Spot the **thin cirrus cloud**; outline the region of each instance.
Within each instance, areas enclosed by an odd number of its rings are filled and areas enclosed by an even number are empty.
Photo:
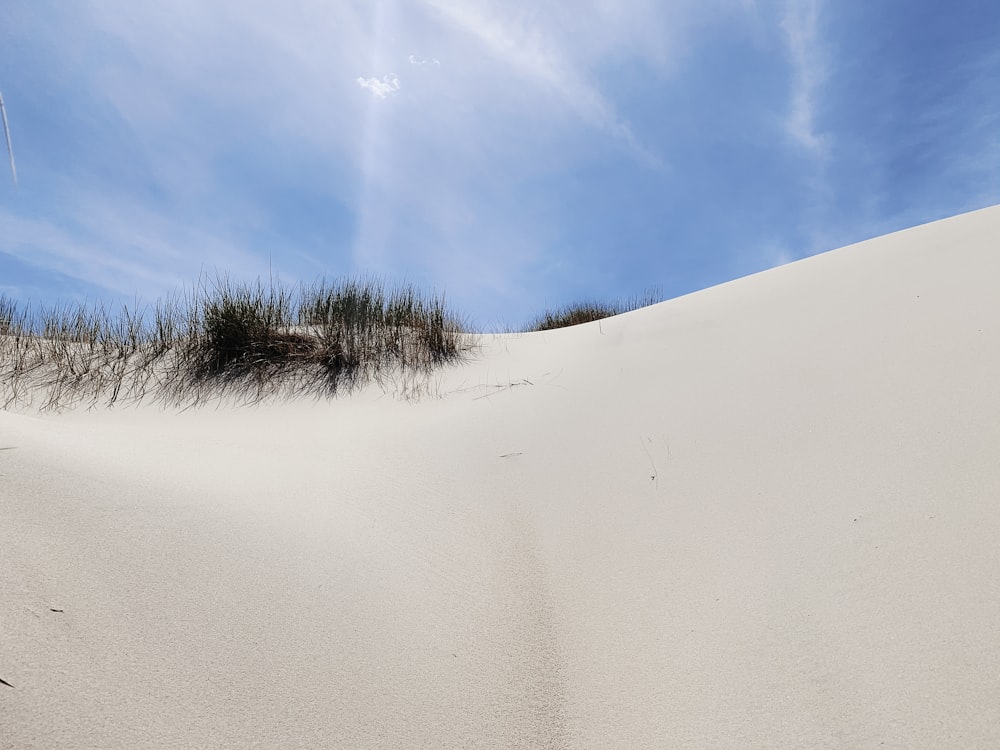
[[[587,75],[587,68],[594,63],[583,48],[573,48],[571,41],[558,31],[558,26],[530,22],[515,8],[475,2],[458,4],[435,0],[425,0],[426,4],[461,35],[469,36],[489,52],[499,66],[527,83],[538,92],[559,102],[587,126],[600,129],[626,145],[633,155],[649,166],[659,164],[660,157],[637,138],[626,118],[617,110],[613,103]]]
[[[825,65],[819,33],[819,17],[822,10],[820,0],[799,0],[790,3],[780,24],[785,36],[792,68],[793,86],[790,110],[786,122],[787,131],[800,144],[818,156],[828,155],[830,145],[827,137],[817,131],[815,109],[825,74]]]

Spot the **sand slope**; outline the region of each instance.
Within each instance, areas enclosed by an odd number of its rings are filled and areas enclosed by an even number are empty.
[[[0,659],[0,744],[4,748],[555,748],[1000,747],[1000,467],[1000,208],[992,208],[855,245],[596,324],[546,333],[482,338],[478,359],[435,378],[415,403],[373,390],[336,402],[163,412],[150,408],[44,416],[0,412]]]

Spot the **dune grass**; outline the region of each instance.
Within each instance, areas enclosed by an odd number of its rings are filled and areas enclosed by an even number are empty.
[[[189,291],[167,298],[150,307],[79,304],[32,308],[0,294],[0,408],[27,406],[45,411],[80,405],[93,406],[149,400],[182,407],[225,395],[250,404],[273,397],[333,394],[387,378],[419,376],[459,358],[472,349],[473,339],[457,315],[446,307],[444,297],[425,296],[409,285],[390,287],[378,279],[325,280],[290,288],[278,282],[234,282],[225,277],[204,278]],[[545,331],[599,320],[659,302],[663,297],[656,290],[612,303],[583,302],[544,312],[521,331]]]
[[[663,298],[659,290],[653,289],[634,297],[609,302],[583,301],[547,311],[533,319],[527,326],[528,331],[544,331],[578,325],[607,318],[661,302]]]
[[[83,403],[89,406],[150,399],[176,405],[194,404],[211,397],[227,395],[252,403],[277,395],[333,394],[394,373],[422,373],[458,358],[469,344],[457,317],[446,308],[444,297],[424,296],[410,286],[388,287],[378,279],[322,281],[290,289],[277,282],[247,283],[220,278],[203,280],[190,292],[164,300],[151,309],[79,304],[32,309],[0,294],[0,403],[6,408],[19,405],[54,410]]]

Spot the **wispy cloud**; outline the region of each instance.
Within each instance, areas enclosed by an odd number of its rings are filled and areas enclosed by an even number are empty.
[[[786,121],[786,130],[795,141],[819,157],[826,156],[829,146],[829,136],[818,131],[816,123],[816,102],[826,75],[826,66],[819,30],[819,21],[821,10],[821,0],[789,0],[781,25],[793,71],[790,109]]]
[[[411,54],[408,58],[410,64],[417,66],[431,65],[440,66],[440,61],[436,58],[432,57],[428,58],[419,58],[415,55]]]
[[[2,93],[0,93],[0,119],[2,119],[4,134],[9,160],[10,169],[14,185],[17,186],[17,180],[16,169],[8,123],[5,106],[3,100]]]
[[[557,25],[542,26],[530,15],[509,7],[475,2],[457,4],[440,0],[424,0],[425,4],[435,9],[446,21],[484,46],[503,67],[527,82],[539,92],[559,102],[586,123],[607,133],[625,145],[647,166],[658,166],[662,158],[635,136],[632,126],[588,75],[588,66],[596,63],[584,49],[570,50],[562,37],[556,34]]]
[[[393,75],[386,75],[379,79],[373,77],[367,78],[359,77],[355,80],[359,86],[370,91],[377,99],[384,99],[397,93],[400,89],[400,82],[397,76]]]
[[[22,217],[0,208],[0,232],[5,239],[1,253],[35,268],[66,274],[95,289],[108,289],[125,296],[139,295],[150,299],[196,281],[200,273],[242,268],[251,275],[266,271],[267,261],[242,247],[239,241],[228,241],[218,227],[189,227],[173,221],[136,199],[121,195],[111,202],[104,196],[80,196],[67,198],[72,201],[58,222],[41,218]]]

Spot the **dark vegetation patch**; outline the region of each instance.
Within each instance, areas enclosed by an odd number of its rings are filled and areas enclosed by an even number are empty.
[[[458,360],[472,348],[473,338],[440,296],[425,296],[409,285],[390,287],[378,279],[325,281],[290,288],[278,282],[235,282],[223,277],[202,281],[191,290],[146,307],[108,308],[99,304],[72,304],[33,308],[0,294],[0,408],[27,406],[49,411],[77,405],[94,406],[151,400],[174,406],[187,406],[225,395],[249,404],[273,397],[333,395],[371,382],[425,375],[435,368]],[[651,292],[610,303],[584,302],[545,312],[522,330],[543,331],[596,321],[659,302],[661,294]]]
[[[664,298],[657,290],[650,290],[638,296],[625,299],[620,299],[610,303],[604,302],[584,301],[547,311],[530,322],[526,328],[530,331],[541,331],[557,329],[596,321],[658,303]]]
[[[83,403],[90,405],[135,402],[148,397],[168,404],[189,405],[217,395],[233,395],[251,403],[273,395],[333,394],[394,373],[421,373],[459,358],[469,342],[457,318],[446,307],[443,297],[425,296],[408,286],[389,288],[379,280],[324,281],[291,289],[277,283],[237,283],[224,278],[203,282],[188,294],[167,299],[149,310],[125,307],[115,310],[99,305],[70,305],[33,309],[0,294],[0,405],[34,405],[46,411]]]

